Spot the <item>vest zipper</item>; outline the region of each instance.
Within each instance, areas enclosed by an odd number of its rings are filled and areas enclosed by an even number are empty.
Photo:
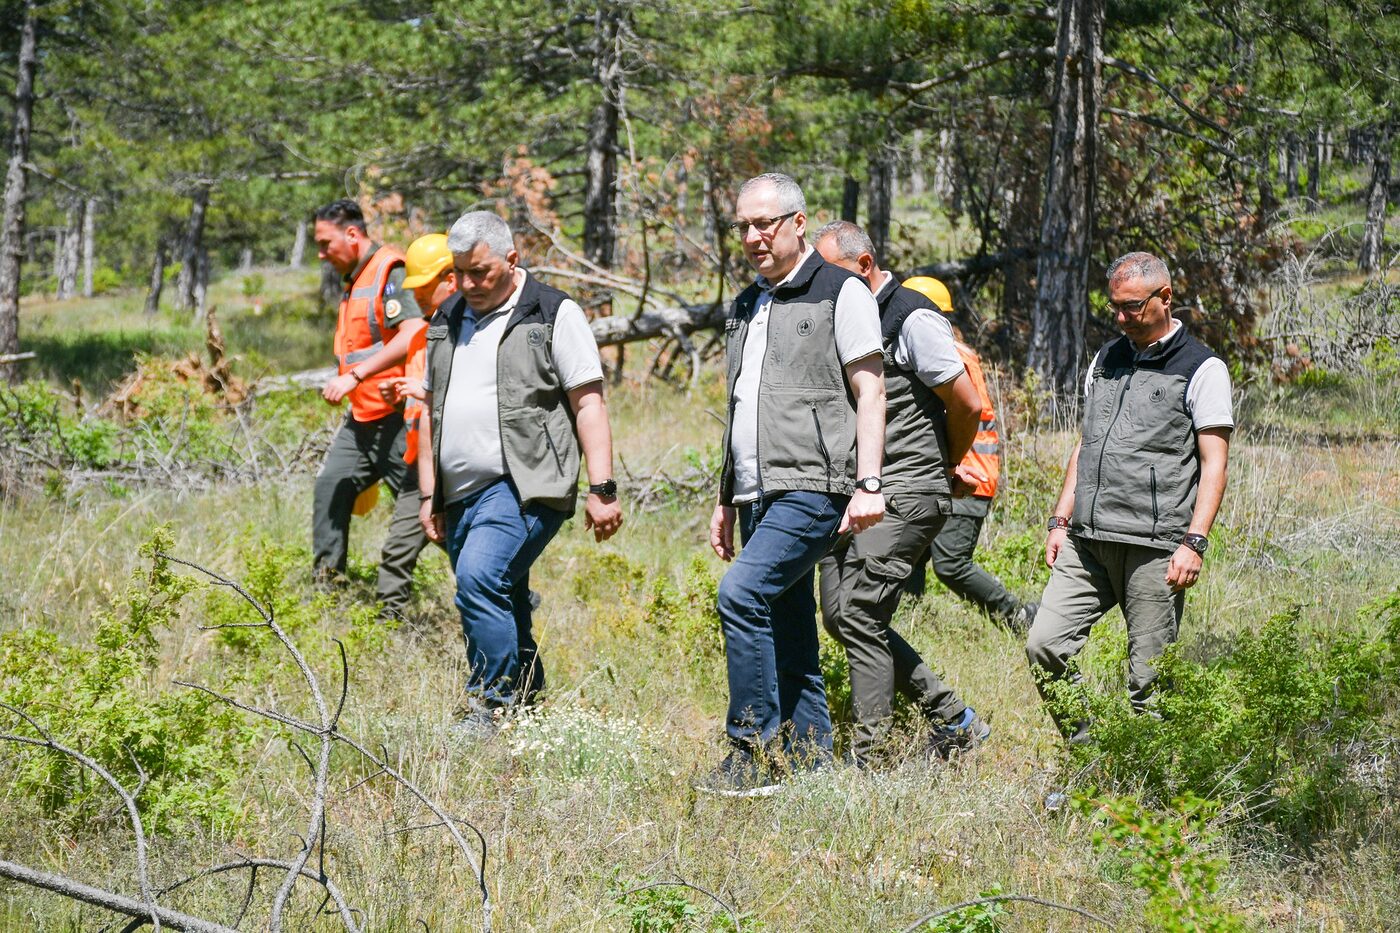
[[[556,463],[556,467],[561,476],[564,474],[563,464],[562,459],[556,446],[548,425],[547,420],[542,414],[540,420],[541,426],[544,433],[547,445],[554,457]]]
[[[1150,485],[1153,523],[1152,532],[1152,537],[1155,538],[1159,516],[1159,510],[1157,492],[1157,482],[1155,465],[1150,468]]]
[[[1096,517],[1097,504],[1102,484],[1102,470],[1105,452],[1107,448],[1108,436],[1121,413],[1125,397],[1131,386],[1131,380],[1136,368],[1130,371],[1121,388],[1113,417],[1100,443],[1100,448],[1093,500],[1091,504],[1089,523],[1091,529],[1097,530]]]
[[[808,401],[814,424],[818,448],[826,467],[827,491],[831,493],[832,481],[832,465],[829,451],[824,439],[824,435],[818,414],[816,403]]]

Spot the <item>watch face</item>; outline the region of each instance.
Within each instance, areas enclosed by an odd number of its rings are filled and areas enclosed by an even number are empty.
[[[875,493],[881,491],[882,485],[880,478],[875,477],[866,477],[858,482],[858,488],[869,493]]]

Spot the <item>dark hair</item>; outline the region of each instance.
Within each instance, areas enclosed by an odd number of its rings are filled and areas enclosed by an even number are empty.
[[[314,215],[315,221],[324,221],[332,223],[343,230],[349,227],[356,227],[362,232],[367,232],[363,212],[357,202],[349,199],[338,199],[316,210]]]

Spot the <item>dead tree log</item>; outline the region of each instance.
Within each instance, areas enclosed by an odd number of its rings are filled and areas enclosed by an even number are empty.
[[[24,14],[16,63],[15,106],[10,149],[3,194],[3,218],[0,222],[0,353],[18,353],[19,303],[21,263],[24,252],[25,202],[27,178],[25,166],[29,156],[31,137],[35,74],[38,65],[36,4],[31,0],[24,3]],[[17,369],[10,368],[10,380],[18,380]]]
[[[1391,174],[1391,129],[1388,124],[1380,132],[1373,152],[1372,169],[1367,198],[1367,211],[1358,264],[1360,271],[1369,274],[1376,274],[1382,267],[1386,208]]]

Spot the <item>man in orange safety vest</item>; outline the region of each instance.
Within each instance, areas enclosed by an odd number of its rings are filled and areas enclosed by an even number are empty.
[[[398,500],[381,555],[376,591],[382,618],[400,618],[408,605],[413,569],[427,539],[417,519],[417,475],[404,461],[406,427],[402,405],[381,392],[381,384],[405,375],[404,363],[412,344],[423,339],[427,325],[412,293],[404,285],[406,275],[402,253],[369,239],[362,210],[355,201],[342,199],[320,208],[315,215],[315,236],[319,257],[343,275],[345,289],[339,307],[334,342],[338,373],[323,389],[323,398],[334,406],[348,400],[350,409],[333,439],[315,482],[313,506],[313,548],[315,576],[322,582],[342,579],[346,568],[351,515],[358,495],[383,480]]]

